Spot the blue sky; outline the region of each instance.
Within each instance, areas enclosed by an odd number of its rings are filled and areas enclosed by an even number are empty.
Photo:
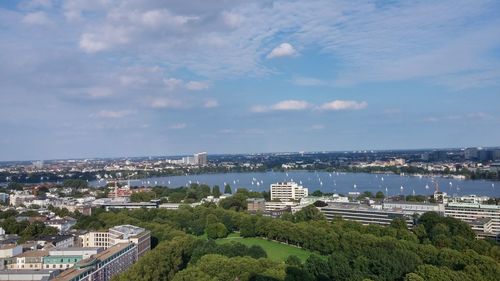
[[[0,160],[41,159],[88,157],[166,155],[188,154],[199,151],[214,153],[420,148],[439,147],[500,146],[500,1],[345,1],[323,0],[297,1],[245,0],[183,1],[48,0],[0,1]]]

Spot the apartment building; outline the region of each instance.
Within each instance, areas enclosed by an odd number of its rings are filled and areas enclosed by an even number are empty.
[[[453,217],[469,223],[477,233],[479,233],[478,237],[489,236],[496,236],[495,239],[499,239],[500,233],[500,205],[489,205],[466,203],[448,203],[445,207],[445,216]],[[483,222],[482,231],[479,225]],[[481,220],[485,218],[491,221]]]
[[[308,196],[308,189],[301,186],[294,182],[281,182],[275,183],[270,185],[270,196],[271,200],[300,200],[300,199]]]

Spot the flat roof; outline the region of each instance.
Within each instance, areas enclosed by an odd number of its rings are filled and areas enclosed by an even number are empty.
[[[14,257],[42,257],[50,255],[48,250],[33,250],[35,251],[30,251],[24,252]]]

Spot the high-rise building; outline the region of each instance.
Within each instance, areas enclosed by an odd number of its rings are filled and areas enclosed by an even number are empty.
[[[194,154],[194,163],[195,165],[199,165],[204,166],[202,165],[207,165],[207,153],[205,152],[202,152]]]
[[[283,182],[270,185],[270,197],[272,201],[276,199],[281,200],[298,200],[308,196],[308,189],[301,186],[294,182]]]
[[[467,160],[476,160],[478,157],[478,149],[476,148],[466,148],[464,152],[464,158]]]

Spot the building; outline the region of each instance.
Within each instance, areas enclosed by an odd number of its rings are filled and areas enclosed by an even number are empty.
[[[25,281],[45,281],[50,280],[59,274],[60,270],[21,270],[23,271],[15,270],[0,270],[0,281],[22,280]]]
[[[247,199],[247,208],[248,212],[252,213],[256,213],[258,212],[263,213],[266,209],[266,203],[265,199],[261,198],[251,198]]]
[[[126,202],[107,202],[109,203],[104,203],[99,205],[104,208],[108,211],[112,209],[138,209],[145,208],[149,209],[154,208],[158,208],[159,204],[156,202],[140,202],[136,203]]]
[[[63,218],[58,218],[47,221],[44,223],[48,226],[53,227],[58,229],[60,234],[63,234],[68,232],[71,228],[71,227],[75,225],[77,221],[74,219],[70,217],[67,217]]]
[[[390,211],[400,211],[408,215],[418,214],[422,214],[426,212],[431,212],[431,211],[439,213],[444,215],[444,205],[442,204],[425,203],[413,202],[384,202],[382,205],[382,209]]]
[[[120,243],[86,259],[81,260],[75,264],[73,268],[64,271],[52,280],[57,281],[108,281],[114,276],[126,270],[137,261],[138,254],[137,253],[137,246],[133,243]]]
[[[0,247],[0,259],[8,258],[21,254],[23,249],[22,250],[22,246],[14,244],[1,244]]]
[[[39,270],[43,269],[43,258],[49,254],[49,252],[45,250],[36,250],[32,251],[28,251],[6,260],[6,266],[8,269],[27,270]]]
[[[308,196],[308,189],[301,186],[294,182],[282,182],[280,183],[271,184],[270,189],[270,196],[271,200],[300,200],[300,199]]]
[[[202,166],[207,165],[207,153],[205,152],[202,152],[194,154],[194,164]]]
[[[89,232],[80,236],[81,243],[83,247],[101,247],[108,248],[120,243],[127,243],[131,242],[137,245],[137,249],[138,257],[142,256],[146,252],[151,249],[150,238],[150,232],[143,228],[131,225],[121,225],[110,228],[108,232]]]
[[[370,206],[357,203],[329,203],[328,206],[318,208],[325,216],[328,221],[338,218],[349,220],[356,221],[365,225],[371,224],[386,225],[390,225],[393,219],[397,218],[401,218],[405,219],[409,229],[413,226],[413,219],[402,211],[393,211],[377,209],[370,207]]]
[[[44,248],[66,248],[73,247],[74,245],[74,237],[71,235],[55,235],[51,236],[43,236],[37,239],[37,244]]]
[[[493,234],[498,235],[500,234],[500,205],[485,205],[481,204],[461,203],[448,203],[445,207],[445,216],[448,216],[456,218],[466,222],[472,224],[479,219],[486,218],[491,219],[491,225],[486,228],[488,230]]]
[[[478,149],[474,147],[472,148],[466,148],[464,151],[464,156],[465,160],[474,160],[478,159]]]
[[[52,269],[59,269],[64,270],[69,268],[81,260],[86,259],[103,251],[103,248],[97,247],[91,248],[73,248],[61,249],[53,250],[49,251],[49,255],[43,257],[43,268],[47,270]]]
[[[5,193],[0,193],[0,200],[2,203],[6,203],[9,199],[9,194]]]

